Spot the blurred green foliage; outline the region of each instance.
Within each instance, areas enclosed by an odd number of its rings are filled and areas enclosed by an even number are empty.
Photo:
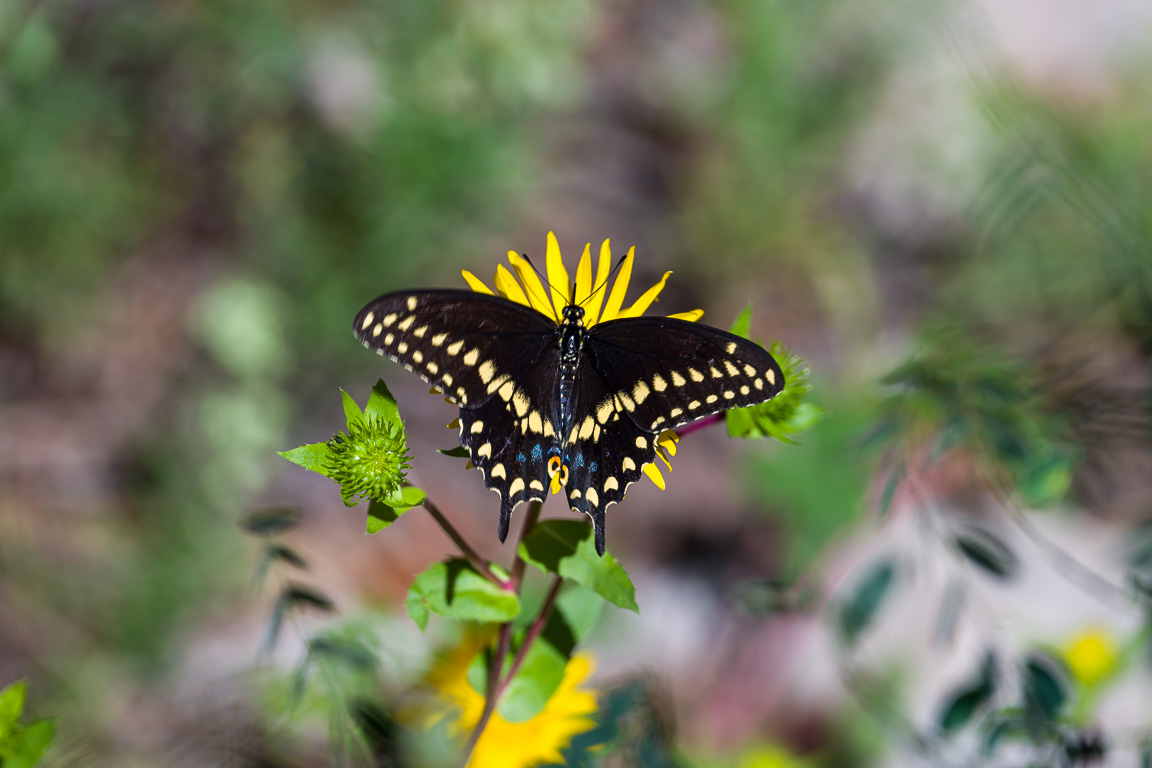
[[[1152,203],[1145,180],[1152,165],[1147,67],[1113,71],[1112,93],[1068,100],[980,71],[959,100],[984,122],[959,162],[978,192],[921,229],[894,224],[868,204],[869,182],[853,162],[913,52],[946,47],[908,4],[720,0],[695,6],[715,48],[664,45],[633,6],[588,0],[383,3],[254,0],[184,3],[11,0],[0,9],[0,401],[68,416],[70,407],[118,414],[118,395],[99,389],[113,373],[140,387],[138,423],[85,425],[56,439],[80,447],[96,432],[101,482],[71,488],[72,464],[44,483],[64,499],[43,500],[3,476],[3,504],[27,506],[27,518],[0,537],[0,583],[52,638],[35,650],[33,690],[61,713],[61,736],[107,758],[126,743],[142,765],[157,757],[111,724],[104,705],[165,687],[194,628],[231,606],[254,558],[236,534],[236,517],[275,475],[274,450],[293,443],[290,425],[321,419],[318,392],[333,392],[332,370],[379,371],[347,333],[351,311],[376,293],[475,262],[475,243],[520,225],[526,208],[549,196],[565,125],[583,129],[632,100],[670,122],[683,140],[671,197],[658,203],[672,259],[699,285],[773,286],[791,302],[767,316],[798,336],[787,343],[813,360],[813,387],[830,414],[790,450],[756,450],[743,465],[749,497],[784,533],[770,566],[791,581],[869,510],[871,482],[885,507],[917,457],[973,459],[1034,505],[1088,506],[1091,474],[1113,467],[1116,440],[1146,451],[1152,342]],[[359,669],[350,643],[309,645],[307,669],[332,680],[324,663],[357,670],[357,684],[325,693],[365,736],[353,748],[374,750],[395,736],[388,713],[372,706],[379,669]],[[673,735],[634,686],[608,695],[601,737],[661,765],[678,761]],[[1015,572],[1015,560],[979,539],[956,545],[988,574]],[[1042,669],[1025,667],[1036,705],[1051,719],[1060,713]],[[885,449],[886,489],[859,437],[870,434]],[[980,676],[950,725],[988,703]],[[1137,556],[1130,576],[1145,593],[1149,557]],[[1120,473],[1107,487],[1139,491],[1138,478]],[[929,171],[929,186],[953,190],[956,179]],[[267,711],[287,717],[285,699],[271,695]],[[266,547],[264,557],[291,566],[291,556]],[[567,212],[570,199],[559,197],[543,213]],[[880,610],[864,599],[864,620]]]

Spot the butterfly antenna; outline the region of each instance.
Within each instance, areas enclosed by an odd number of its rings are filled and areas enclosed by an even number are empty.
[[[564,295],[564,291],[551,284],[546,275],[540,272],[540,270],[536,268],[534,264],[526,253],[525,254],[521,254],[523,259],[529,264],[537,275],[551,290]],[[573,293],[568,295],[574,295],[574,291]]]
[[[627,256],[622,256],[617,262],[608,275],[584,300],[581,304],[588,301],[607,285],[622,265]]]

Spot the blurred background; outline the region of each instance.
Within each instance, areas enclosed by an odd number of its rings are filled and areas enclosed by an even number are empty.
[[[378,376],[389,382],[408,425],[413,482],[425,488],[486,557],[511,559],[495,538],[496,505],[477,474],[434,450],[455,445],[454,410],[405,371],[364,351],[349,331],[354,312],[379,293],[412,286],[463,287],[462,267],[487,279],[510,248],[542,262],[546,232],[554,229],[571,268],[586,242],[638,250],[632,297],[674,269],[654,313],[706,309],[704,321],[724,328],[751,301],[753,336],[780,340],[811,362],[814,399],[829,415],[797,445],[730,440],[717,428],[684,439],[664,492],[639,483],[608,516],[609,545],[636,581],[640,616],[607,610],[590,644],[607,715],[629,741],[607,765],[831,766],[1141,764],[1152,729],[1146,595],[1152,588],[1151,497],[1152,215],[1152,6],[1138,0],[815,1],[589,0],[385,3],[305,0],[6,0],[0,4],[0,685],[27,679],[30,715],[58,718],[47,766],[350,765],[330,744],[330,707],[322,693],[293,708],[284,701],[310,632],[355,635],[379,659],[369,687],[383,703],[421,675],[428,651],[402,604],[411,579],[452,547],[420,509],[373,538],[327,480],[281,460],[274,451],[327,439],[341,427],[340,386],[363,403]],[[261,546],[238,521],[271,505],[294,508],[301,524],[285,538],[311,567],[297,578],[331,598],[337,612],[302,618],[269,655],[262,652],[280,575],[255,580]]]

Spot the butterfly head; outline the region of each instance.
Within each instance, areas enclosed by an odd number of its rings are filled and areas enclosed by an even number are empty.
[[[578,305],[572,304],[563,308],[563,323],[566,325],[575,325],[579,327],[583,327],[583,318],[585,314],[584,308]]]

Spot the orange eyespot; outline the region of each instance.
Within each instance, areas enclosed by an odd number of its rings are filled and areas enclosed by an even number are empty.
[[[549,477],[557,473],[561,468],[561,461],[558,456],[554,456],[549,459],[548,467]]]
[[[568,478],[568,469],[566,465],[561,468],[561,476],[560,481],[561,485],[566,485]]]

